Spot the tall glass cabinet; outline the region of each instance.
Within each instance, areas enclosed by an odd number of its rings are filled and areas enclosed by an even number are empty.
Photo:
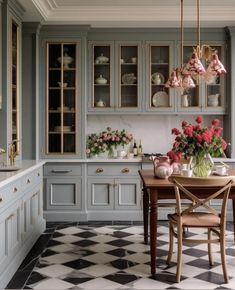
[[[57,42],[47,43],[47,63],[46,86],[46,154],[74,154],[78,153],[77,138],[77,94],[78,90],[77,63],[77,43]]]

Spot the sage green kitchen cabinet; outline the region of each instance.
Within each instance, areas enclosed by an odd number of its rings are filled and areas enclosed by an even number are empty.
[[[0,288],[4,289],[22,262],[28,252],[45,229],[45,220],[43,219],[42,198],[42,190],[43,186],[42,181],[42,162],[38,163],[29,161],[27,166],[27,161],[22,163],[22,168],[20,172],[15,172],[4,179],[1,175],[1,183],[5,184],[0,186],[0,206],[1,210],[0,215],[0,233],[1,237],[0,242]]]
[[[113,164],[97,163],[87,164],[87,197],[89,214],[95,217],[100,218],[101,209],[103,212],[103,218],[119,219],[123,219],[122,213],[127,212],[134,220],[140,215],[141,207],[141,192],[140,179],[138,175],[138,170],[140,169],[140,165],[127,163],[117,163]]]
[[[203,79],[204,78],[199,78],[193,80],[197,81],[195,88],[186,89],[185,91],[180,90],[176,90],[177,106],[177,111],[183,113],[190,114],[194,113],[213,114],[225,114],[226,112],[227,101],[226,100],[226,90],[225,85],[226,79],[226,75],[222,75],[220,76],[216,76],[211,84],[207,85]],[[216,51],[222,63],[226,66],[225,51],[225,47],[224,43],[220,42],[211,42],[211,41],[204,44],[211,45],[212,49]],[[186,64],[190,59],[192,55],[195,45],[192,43],[187,43],[187,45],[184,45],[184,52],[183,54],[184,58],[183,63]],[[202,63],[206,69],[210,62],[202,59]],[[180,56],[180,47],[178,53]],[[178,61],[180,65],[180,60],[178,60]]]
[[[126,113],[130,112],[140,112],[142,104],[142,57],[143,55],[140,41],[89,41],[89,57],[88,99],[88,112],[101,112],[105,113],[112,112]]]
[[[80,138],[78,126],[78,113],[80,110],[79,99],[80,97],[78,88],[80,84],[78,74],[78,68],[80,68],[80,64],[78,60],[79,43],[66,41],[64,42],[47,42],[47,58],[46,81],[46,154],[61,154],[65,155],[72,154],[79,154],[79,142]]]
[[[45,199],[44,204],[45,210],[49,211],[72,210],[80,210],[82,207],[82,179],[81,174],[82,170],[81,165],[77,164],[49,163],[44,166],[45,186]]]
[[[174,42],[170,41],[166,42],[147,41],[145,46],[146,60],[146,72],[144,81],[146,87],[145,104],[145,108],[147,112],[156,112],[167,113],[174,112],[175,108],[174,97],[175,92],[171,89],[164,87],[174,66],[174,57],[173,59],[174,51]]]
[[[22,119],[22,72],[21,74],[22,67],[22,21],[23,11],[21,5],[12,0],[7,0],[2,3],[2,51],[3,55],[2,60],[2,72],[6,72],[2,76],[2,110],[1,114],[2,118],[1,122],[2,124],[0,136],[0,145],[8,152],[9,144],[14,143],[18,161],[22,158]]]

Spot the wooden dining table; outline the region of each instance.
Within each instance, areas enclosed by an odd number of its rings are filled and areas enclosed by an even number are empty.
[[[151,269],[151,273],[154,277],[156,273],[157,240],[157,234],[158,212],[158,208],[159,200],[164,200],[175,199],[175,195],[174,188],[173,184],[168,181],[168,179],[159,179],[154,176],[153,170],[140,170],[139,174],[142,180],[143,186],[143,209],[144,231],[144,241],[146,245],[148,242],[148,234],[150,238],[150,247]],[[216,188],[204,186],[198,186],[190,189],[192,192],[200,198],[205,198],[209,196]],[[232,199],[233,217],[234,222],[235,220],[235,170],[229,170],[228,175],[234,178],[234,183],[230,191],[229,199]],[[148,220],[150,214],[150,229],[148,226]],[[234,234],[235,232],[235,222],[234,224]],[[215,176],[215,178],[220,178],[219,176]]]

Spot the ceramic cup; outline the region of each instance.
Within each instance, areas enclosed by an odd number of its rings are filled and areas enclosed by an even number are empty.
[[[223,165],[217,165],[215,169],[216,169],[216,173],[220,174],[221,175],[225,175],[226,173],[226,167]]]
[[[192,170],[188,169],[182,169],[181,171],[181,175],[187,177],[191,177],[192,175]]]

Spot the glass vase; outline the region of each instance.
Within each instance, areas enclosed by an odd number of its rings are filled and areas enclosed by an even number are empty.
[[[211,156],[207,153],[202,152],[195,155],[193,161],[193,174],[197,177],[206,177],[210,175],[213,166],[213,162]]]

